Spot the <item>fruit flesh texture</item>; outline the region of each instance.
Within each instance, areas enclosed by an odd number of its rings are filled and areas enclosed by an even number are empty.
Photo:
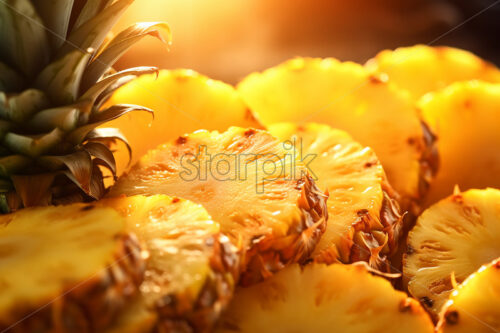
[[[298,154],[315,156],[309,165],[314,175],[319,188],[328,191],[329,197],[327,201],[329,216],[326,230],[312,255],[316,261],[330,263],[339,260],[345,263],[367,259],[372,266],[379,268],[387,264],[385,257],[396,249],[397,238],[401,224],[401,217],[396,206],[394,215],[384,211],[391,200],[388,193],[393,192],[388,183],[383,169],[376,155],[370,148],[364,147],[355,141],[344,131],[333,129],[326,125],[311,123],[303,125],[295,125],[291,123],[280,123],[269,126],[270,133],[281,140],[293,144]]]
[[[16,323],[12,328],[13,332],[34,330],[49,331],[55,328],[71,330],[75,332],[86,332],[93,329],[106,327],[128,298],[136,294],[143,272],[142,260],[138,248],[125,233],[125,225],[123,220],[113,209],[76,204],[75,205],[44,208],[25,209],[14,214],[0,216],[0,243],[5,252],[0,263],[2,274],[0,281],[4,288],[0,296],[0,328],[5,329],[8,325]],[[23,321],[15,322],[27,314],[32,314]],[[87,313],[83,319],[82,312]]]
[[[500,238],[500,190],[492,189],[485,190],[470,190],[463,193],[458,192],[432,206],[421,215],[408,237],[408,251],[405,255],[404,262],[403,276],[409,291],[414,297],[420,300],[433,315],[437,315],[453,290],[452,273],[459,284],[483,264],[500,256],[500,246],[497,240]]]
[[[160,195],[147,197],[143,196],[122,197],[102,200],[102,204],[113,208],[126,218],[127,228],[136,234],[139,240],[143,242],[149,254],[144,280],[140,287],[144,315],[139,322],[151,320],[148,310],[158,312],[160,325],[172,325],[171,322],[180,322],[184,325],[193,327],[200,331],[205,331],[211,327],[222,309],[224,309],[232,293],[236,278],[237,264],[236,251],[225,236],[221,235],[219,223],[215,223],[203,207],[187,200]],[[208,306],[199,301],[205,294],[214,298]]]
[[[311,264],[301,268],[297,265],[290,266],[262,283],[237,291],[228,311],[221,319],[217,333],[241,332],[273,332],[277,333],[308,332],[364,332],[433,332],[433,324],[421,306],[414,300],[407,297],[405,293],[394,290],[390,283],[382,278],[371,275],[364,266],[335,264],[328,266],[321,264]]]
[[[382,163],[390,183],[402,197],[402,204],[406,210],[418,199],[425,188],[422,184],[429,176],[423,166],[429,144],[425,140],[423,127],[413,101],[408,94],[380,78],[370,74],[363,66],[349,62],[341,63],[335,59],[297,58],[260,73],[251,74],[237,86],[244,100],[265,125],[286,121],[290,121],[299,124],[312,121],[327,124],[335,128],[347,131],[358,142],[373,149]]]
[[[125,309],[112,324],[110,328],[106,329],[104,333],[151,333],[155,327],[157,322],[157,317],[156,313],[148,309],[145,305],[143,300],[139,297],[138,299],[135,299],[128,304]]]
[[[483,266],[477,271],[469,276],[452,294],[449,300],[440,315],[440,320],[438,324],[438,331],[444,333],[453,332],[457,332],[470,333],[468,332],[487,333],[500,330],[500,261],[497,259],[491,263]]]
[[[158,77],[154,74],[142,76],[130,82],[116,91],[107,104],[111,105],[124,103],[129,104],[139,103],[156,111],[153,120],[150,115],[138,113],[127,115],[110,123],[111,126],[119,129],[123,132],[134,149],[131,165],[135,164],[148,150],[183,135],[200,129],[224,131],[231,126],[261,128],[262,126],[243,102],[233,87],[220,81],[210,79],[192,70],[163,70],[159,72]],[[128,153],[124,150],[118,150],[117,155],[118,172],[122,173],[128,162]]]
[[[291,153],[282,148],[279,141],[266,132],[257,130],[232,127],[224,133],[199,131],[152,150],[135,165],[128,174],[122,176],[111,190],[109,196],[143,194],[148,195],[157,193],[180,196],[203,205],[212,216],[221,226],[221,231],[231,239],[241,252],[242,260],[241,267],[244,272],[241,283],[253,283],[281,268],[287,263],[306,260],[324,230],[327,216],[326,197],[316,188],[305,167],[295,162]]]
[[[428,92],[440,90],[455,82],[478,79],[490,82],[495,82],[500,83],[500,70],[492,64],[487,62],[467,51],[455,48],[447,47],[431,47],[423,45],[415,45],[417,46],[399,48],[395,50],[384,50],[368,61],[366,66],[371,71],[387,74],[391,81],[409,92],[416,100]]]
[[[440,156],[440,168],[425,200],[425,205],[428,206],[451,194],[455,185],[459,186],[461,190],[490,187],[500,188],[500,132],[499,128],[500,92],[500,84],[493,84],[477,81],[455,83],[442,91],[427,95],[419,103],[424,118],[435,131],[438,137],[437,143]]]

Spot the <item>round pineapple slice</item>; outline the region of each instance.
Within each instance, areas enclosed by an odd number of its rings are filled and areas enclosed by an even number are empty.
[[[160,195],[148,196],[138,196],[113,198],[104,200],[102,204],[112,207],[126,218],[128,228],[136,234],[140,241],[144,243],[149,253],[144,280],[140,287],[143,303],[146,308],[158,313],[159,320],[158,325],[170,332],[184,331],[183,328],[190,328],[186,331],[205,331],[212,327],[232,295],[237,275],[238,264],[236,250],[225,236],[221,235],[219,224],[214,222],[202,206],[187,200]],[[144,316],[137,318],[137,326],[146,325],[142,322],[150,319],[151,315],[144,309]],[[131,319],[123,319],[125,323]]]
[[[0,216],[0,327],[1,332],[93,332],[109,325],[128,299],[138,293],[138,286],[141,282],[144,270],[144,264],[137,240],[126,233],[124,220],[113,209],[97,207],[93,205],[75,204],[76,205],[25,209],[13,214]]]
[[[415,332],[422,333],[433,332],[433,324],[424,310],[417,301],[407,297],[405,293],[394,290],[389,281],[383,278],[371,275],[363,265],[345,265],[335,264],[328,266],[321,264],[312,264],[301,268],[298,264],[288,267],[262,283],[238,290],[228,310],[221,319],[218,325],[217,333],[239,333],[270,332],[276,333],[303,332],[327,333],[334,332],[352,333],[404,332],[408,333]]]
[[[348,132],[352,137],[363,145],[373,148],[383,165],[390,183],[401,196],[403,209],[413,207],[416,213],[419,208],[414,205],[424,192],[435,168],[435,158],[432,149],[433,137],[426,126],[422,124],[413,101],[408,94],[382,79],[370,74],[363,66],[349,62],[342,63],[334,59],[321,59],[297,58],[260,73],[251,74],[238,85],[238,90],[247,104],[259,117],[265,125],[286,121],[297,123],[313,122],[324,123]]]
[[[309,166],[314,173],[318,187],[329,192],[329,198],[327,202],[329,218],[326,229],[312,256],[317,262],[332,263],[339,260],[344,263],[354,262],[362,260],[369,262],[371,266],[379,269],[388,270],[390,265],[385,258],[396,251],[402,219],[399,213],[399,207],[393,198],[395,194],[388,183],[383,169],[373,150],[364,147],[355,141],[344,131],[333,129],[327,125],[309,123],[302,126],[289,123],[280,123],[269,126],[269,133],[295,148],[298,154],[314,156]]]
[[[450,47],[434,47],[423,45],[416,45],[411,47],[402,47],[395,50],[384,50],[368,61],[366,65],[369,70],[375,72],[384,73],[388,75],[389,79],[400,87],[407,90],[416,100],[428,92],[439,90],[454,82],[476,79],[492,82],[500,82],[500,70],[492,64],[487,62],[467,51]]]
[[[483,264],[500,256],[500,190],[494,189],[472,190],[462,193],[458,192],[432,206],[421,215],[408,237],[408,248],[404,258],[403,278],[407,284],[409,292],[436,316],[452,291],[455,281],[460,283]]]
[[[115,320],[109,328],[104,331],[106,333],[152,333],[157,323],[157,314],[146,307],[143,299],[139,297],[140,298],[132,300]]]
[[[450,299],[444,307],[440,315],[440,319],[438,323],[438,332],[447,333],[483,333],[500,332],[500,259],[496,259],[492,263],[483,266],[476,272],[472,274],[451,294]]]
[[[117,128],[125,135],[133,150],[132,165],[138,161],[148,150],[180,136],[200,129],[224,131],[231,126],[235,126],[261,128],[262,126],[256,119],[233,87],[223,82],[211,79],[191,70],[177,69],[179,70],[161,70],[158,75],[154,74],[145,75],[133,80],[120,88],[115,92],[107,104],[111,105],[120,104],[137,104],[155,110],[154,119],[147,113],[131,113],[109,123],[105,126]],[[130,158],[126,150],[119,150],[116,156],[119,173],[125,170]],[[147,130],[147,139],[143,136]]]
[[[463,190],[489,187],[500,188],[500,128],[499,124],[500,96],[500,84],[493,84],[477,81],[455,83],[442,91],[427,95],[420,101],[423,117],[437,133],[439,139],[437,143],[441,161],[439,170],[430,188],[425,201],[426,207],[451,194],[456,183]]]
[[[200,131],[181,137],[150,152],[125,175],[121,177],[108,195],[162,194],[177,195],[201,204],[221,226],[221,231],[231,239],[241,252],[241,284],[254,283],[280,269],[288,263],[307,260],[324,230],[327,218],[326,195],[320,192],[309,175],[306,167],[296,161],[293,150],[286,150],[277,139],[264,131],[232,127],[225,133]]]

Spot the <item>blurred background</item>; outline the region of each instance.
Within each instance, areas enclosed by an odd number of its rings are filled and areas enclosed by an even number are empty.
[[[248,73],[265,69],[295,56],[335,57],[341,60],[350,60],[363,63],[382,49],[418,44],[448,45],[467,49],[498,65],[500,61],[500,1],[490,0],[274,0],[136,0],[116,28],[120,29],[139,21],[167,21],[173,30],[173,43],[169,53],[159,41],[149,38],[141,41],[116,65],[117,69],[141,65],[153,65],[162,68],[191,68],[211,77],[235,84]],[[465,24],[461,24],[475,15],[477,16]],[[478,15],[483,9],[494,6]]]

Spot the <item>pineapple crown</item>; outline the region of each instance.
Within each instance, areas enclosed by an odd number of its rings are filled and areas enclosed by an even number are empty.
[[[137,67],[118,72],[113,71],[111,67],[132,45],[147,35],[156,37],[165,43],[170,43],[171,36],[168,24],[159,22],[138,23],[112,37],[110,31],[116,22],[133,0],[0,0],[0,141],[0,210],[9,211],[24,206],[44,205],[62,201],[75,201],[100,198],[104,193],[103,175],[99,166],[106,167],[116,178],[116,166],[111,146],[116,140],[123,141],[131,152],[128,142],[117,128],[100,128],[105,123],[132,111],[153,111],[144,107],[132,105],[116,105],[103,109],[103,103],[115,89],[138,75],[158,71],[152,67]]]

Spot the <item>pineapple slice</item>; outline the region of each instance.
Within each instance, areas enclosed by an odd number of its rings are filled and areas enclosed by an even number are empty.
[[[416,100],[428,92],[439,90],[454,82],[476,79],[492,82],[500,82],[500,70],[495,66],[487,62],[467,51],[450,47],[432,47],[424,45],[416,45],[411,47],[404,47],[393,50],[385,50],[377,54],[375,58],[369,60],[366,65],[369,70],[375,72],[384,73],[388,75],[389,79],[400,87],[406,89]]]
[[[288,267],[262,283],[247,288],[243,288],[236,293],[227,313],[223,314],[216,333],[240,333],[269,332],[277,333],[304,332],[324,333],[337,332],[348,333],[352,332],[369,333],[387,332],[424,333],[433,333],[433,324],[424,310],[417,301],[407,297],[405,293],[394,290],[390,283],[383,278],[371,275],[363,265],[347,265],[335,264],[328,266],[321,264],[312,264],[301,268],[298,264]]]
[[[455,83],[442,91],[427,95],[419,103],[424,118],[437,133],[439,139],[437,143],[440,154],[441,162],[440,168],[429,190],[425,203],[428,206],[451,194],[456,183],[463,190],[488,187],[500,188],[500,129],[499,125],[500,95],[500,84],[493,84],[477,81]]]
[[[0,272],[0,332],[93,332],[108,326],[129,298],[138,293],[138,286],[141,282],[144,270],[144,263],[137,240],[126,233],[124,220],[114,210],[93,205],[77,204],[66,206],[25,209],[13,214],[0,216]]]
[[[279,141],[264,131],[232,127],[225,133],[200,131],[181,137],[150,152],[125,175],[120,178],[110,192],[109,196],[143,194],[147,195],[156,194],[177,195],[201,204],[221,226],[221,231],[231,239],[241,252],[241,284],[254,283],[280,269],[287,263],[304,261],[309,257],[325,228],[327,216],[326,197],[315,185],[306,168],[296,161],[292,151],[287,151]]]
[[[440,315],[440,320],[438,323],[438,331],[444,333],[482,333],[500,332],[500,259],[496,259],[488,265],[484,265],[476,272],[470,275],[452,294]]]
[[[170,332],[180,330],[185,327],[198,331],[205,331],[213,325],[232,295],[238,268],[236,250],[225,236],[220,234],[220,225],[214,222],[202,206],[186,200],[162,195],[149,196],[151,197],[140,196],[112,198],[101,201],[103,205],[112,207],[126,218],[128,228],[135,233],[144,244],[150,255],[147,264],[144,280],[140,287],[144,309],[128,311],[143,312],[141,316],[132,319],[140,327],[144,326],[152,320],[149,310],[158,313],[159,321],[158,325]],[[126,323],[132,320],[125,318],[121,321]]]
[[[393,200],[394,193],[387,181],[384,171],[376,155],[370,148],[366,148],[355,141],[344,131],[333,129],[327,125],[310,123],[303,126],[289,123],[280,123],[269,126],[269,133],[297,149],[299,154],[315,156],[309,166],[315,175],[317,186],[329,192],[328,207],[329,218],[326,230],[313,253],[313,258],[318,262],[331,263],[339,260],[345,263],[363,260],[369,262],[372,267],[388,270],[388,262],[384,259],[396,250],[402,220],[397,203]]]
[[[161,70],[158,75],[152,74],[141,76],[118,89],[107,104],[132,104],[136,103],[155,110],[154,121],[149,114],[139,113],[129,114],[106,125],[118,128],[126,137],[133,149],[132,163],[136,163],[148,150],[187,133],[201,129],[224,131],[231,126],[251,127],[258,128],[262,127],[242,100],[233,87],[220,81],[214,80],[191,70],[178,69],[180,70]],[[116,158],[118,167],[120,173],[125,169],[129,161],[127,150],[118,150]],[[147,130],[147,141],[144,135]]]
[[[435,317],[453,290],[454,282],[460,283],[483,264],[500,256],[500,190],[494,189],[472,190],[462,193],[458,191],[453,195],[432,206],[421,215],[408,237],[408,249],[404,259],[403,277],[410,293],[428,308]]]
[[[423,194],[435,168],[433,149],[433,137],[426,126],[422,124],[413,101],[408,94],[380,78],[370,74],[363,66],[349,62],[342,63],[334,59],[321,59],[297,58],[260,73],[251,74],[238,85],[238,90],[245,101],[266,125],[286,121],[291,121],[296,123],[315,122],[324,123],[348,132],[357,141],[366,146],[373,148],[383,165],[390,183],[402,197],[402,205],[404,209],[414,208],[415,213],[419,210],[415,203]]]
[[[142,298],[138,298],[130,302],[125,309],[112,324],[112,326],[104,331],[106,333],[152,333],[157,323],[157,314],[146,307]]]

